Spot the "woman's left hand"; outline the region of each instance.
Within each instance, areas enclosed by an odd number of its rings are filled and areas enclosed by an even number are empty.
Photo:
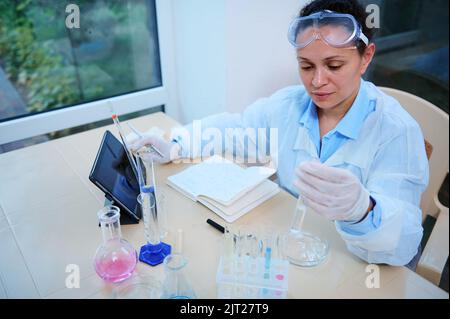
[[[369,193],[355,176],[349,171],[344,169],[329,167],[316,161],[308,161],[300,165],[296,170],[297,179],[293,183],[298,189],[305,205],[322,215],[331,220],[337,220],[353,222],[358,222],[365,216],[371,206],[370,197]]]

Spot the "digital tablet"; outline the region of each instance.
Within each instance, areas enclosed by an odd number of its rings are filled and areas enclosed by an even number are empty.
[[[90,181],[92,182],[104,192],[106,199],[113,203],[110,203],[117,206],[121,209],[121,223],[125,224],[134,223],[138,223],[142,216],[139,205],[136,198],[139,194],[139,188],[136,177],[128,159],[123,145],[110,131],[106,131],[103,137],[94,163],[89,176]]]

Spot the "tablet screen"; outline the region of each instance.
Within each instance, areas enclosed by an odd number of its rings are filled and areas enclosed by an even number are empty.
[[[122,145],[115,136],[111,132],[106,131],[98,154],[89,178],[115,201],[120,203],[119,204],[138,219],[140,218],[140,212],[137,201],[137,197],[139,193],[139,187],[128,159]]]

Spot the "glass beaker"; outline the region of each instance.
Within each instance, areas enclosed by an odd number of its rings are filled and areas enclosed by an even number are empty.
[[[187,279],[184,274],[184,269],[187,265],[187,261],[185,257],[181,254],[176,253],[168,256],[164,259],[165,277],[162,288],[162,294],[161,298],[166,299],[195,299],[196,297],[195,293]]]
[[[304,204],[300,196],[299,196],[290,229],[287,234],[284,235],[282,240],[283,252],[290,263],[300,266],[307,267],[312,267],[318,265],[324,261],[328,255],[329,247],[327,241],[307,232],[303,231],[303,223],[307,208]]]
[[[120,224],[120,210],[118,207],[111,205],[106,206],[98,212],[98,217],[100,224],[102,234],[103,242],[97,249],[94,260],[94,265],[96,272],[103,280],[114,283],[123,281],[131,276],[137,264],[137,254],[135,250],[129,242],[122,238]]]

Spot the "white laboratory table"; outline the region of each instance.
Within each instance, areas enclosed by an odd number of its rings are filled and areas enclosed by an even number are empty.
[[[0,298],[111,298],[115,285],[105,283],[96,275],[93,265],[93,257],[101,239],[96,213],[104,205],[103,193],[89,181],[88,176],[103,134],[106,128],[116,134],[115,128],[111,125],[47,142],[0,155]],[[330,244],[330,253],[326,262],[315,268],[300,268],[290,264],[288,298],[449,298],[447,293],[405,267],[380,266],[380,288],[368,288],[365,284],[370,273],[366,272],[368,264],[351,254],[331,223],[316,214],[308,214],[303,227],[327,239]],[[169,231],[167,241],[172,245],[178,228],[184,232],[184,253],[189,261],[186,274],[199,298],[216,298],[216,273],[220,252],[222,234],[205,222],[208,217],[222,223],[219,217],[201,205],[192,201],[165,185],[165,178],[185,168],[190,164],[172,164],[163,166],[157,173],[158,186],[165,191]],[[283,191],[273,198],[239,219],[235,224],[256,227],[268,226],[281,231],[287,230],[294,210],[295,198]],[[140,130],[144,131],[155,125],[166,130],[178,123],[161,112],[130,120]],[[144,243],[142,222],[137,225],[122,225],[123,236],[137,249]],[[150,276],[161,281],[164,275],[163,265],[152,267],[138,262],[135,276]],[[66,279],[69,274],[65,268],[71,264],[78,265],[80,272],[80,288],[66,288]]]

